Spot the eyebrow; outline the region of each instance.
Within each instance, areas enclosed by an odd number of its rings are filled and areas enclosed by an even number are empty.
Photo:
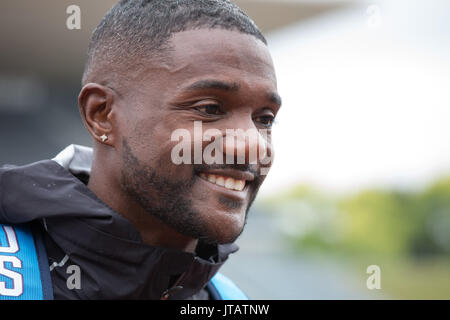
[[[201,90],[212,89],[221,90],[229,92],[235,92],[240,89],[240,85],[235,82],[226,82],[218,80],[212,79],[208,79],[204,80],[201,80],[193,83],[184,89],[188,91]],[[282,105],[282,100],[279,94],[275,92],[270,92],[267,96],[269,101],[280,106]]]
[[[268,98],[271,102],[280,106],[282,105],[282,99],[279,94],[275,92],[271,92],[270,94],[269,92]]]
[[[190,85],[185,89],[189,91],[194,90],[209,89],[213,89],[227,91],[238,91],[240,87],[240,85],[239,84],[234,82],[232,83],[225,82],[217,80],[200,80]]]

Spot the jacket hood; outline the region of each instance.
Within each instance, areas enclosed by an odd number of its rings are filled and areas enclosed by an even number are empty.
[[[175,278],[177,287],[182,288],[171,297],[175,299],[183,299],[191,297],[202,289],[227,259],[229,254],[239,250],[235,244],[211,246],[199,243],[196,253],[145,245],[139,233],[130,222],[101,201],[85,184],[89,175],[93,157],[93,152],[91,148],[75,145],[70,145],[51,160],[46,160],[23,166],[5,166],[0,169],[0,223],[15,224],[41,221],[47,233],[57,245],[70,259],[72,264],[79,265],[85,277],[89,279],[80,294],[85,298],[101,298],[118,299],[122,298],[143,299],[159,299],[166,290],[171,288]]]

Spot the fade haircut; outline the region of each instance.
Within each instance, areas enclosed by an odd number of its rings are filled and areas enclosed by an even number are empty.
[[[167,59],[170,52],[169,40],[172,34],[182,31],[205,28],[212,29],[216,28],[240,32],[251,35],[267,44],[266,40],[254,22],[236,5],[227,0],[121,0],[106,14],[93,33],[89,46],[87,61],[82,80],[83,85],[89,82],[101,82],[105,85],[114,85],[120,72],[125,70],[132,73],[142,69],[143,59]]]

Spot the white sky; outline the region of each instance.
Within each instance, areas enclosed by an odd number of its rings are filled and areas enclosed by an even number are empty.
[[[326,16],[308,23],[290,27],[267,37],[277,71],[279,91],[283,98],[283,106],[274,129],[274,140],[276,151],[275,163],[261,190],[261,194],[265,195],[297,183],[308,183],[329,191],[346,192],[369,186],[413,188],[420,187],[444,175],[450,174],[450,1],[398,1],[377,2],[374,8],[367,4]]]

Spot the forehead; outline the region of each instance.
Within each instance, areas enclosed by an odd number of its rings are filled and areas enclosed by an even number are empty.
[[[276,88],[276,78],[272,60],[268,48],[263,42],[251,35],[244,34],[240,32],[218,29],[200,29],[196,30],[191,30],[175,33],[170,40],[172,46],[169,72],[173,76],[179,78],[180,81],[199,77],[224,76],[236,82],[255,81],[264,82],[266,86]]]

